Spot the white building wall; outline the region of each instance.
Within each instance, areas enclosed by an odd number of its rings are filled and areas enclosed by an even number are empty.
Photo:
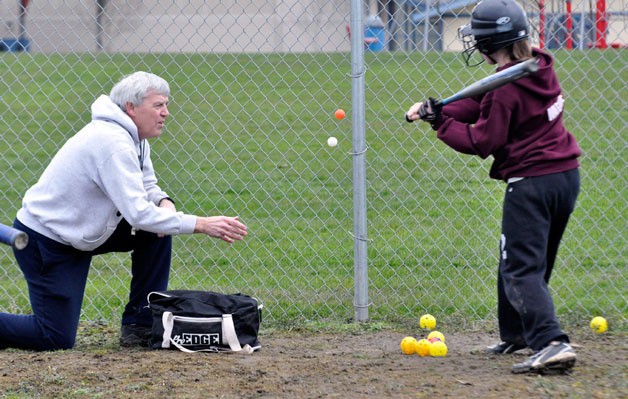
[[[92,52],[100,49],[96,38],[101,37],[102,51],[141,52],[227,52],[348,51],[350,47],[345,28],[348,23],[350,2],[339,0],[285,0],[273,2],[222,0],[189,0],[184,2],[151,0],[107,1],[105,14],[101,21],[102,29],[100,33],[96,21],[96,1],[65,0],[39,1],[30,2],[28,13],[27,34],[32,52]]]
[[[30,42],[30,52],[91,52],[98,51],[117,52],[267,52],[350,51],[346,28],[349,23],[350,2],[346,0],[279,0],[271,1],[249,0],[102,0],[106,6],[100,30],[96,22],[97,0],[32,0],[29,5],[26,23],[26,35]],[[17,37],[19,31],[18,14],[18,0],[0,0],[0,38]],[[444,26],[443,50],[459,52],[460,46],[456,39],[456,30],[465,20],[447,17]],[[610,18],[608,42],[628,43],[628,32],[626,28],[626,16]],[[607,0],[608,12],[624,11],[623,0]],[[579,13],[583,4],[589,12],[588,3],[578,2],[574,4],[574,13]],[[367,9],[372,13],[376,12],[376,0],[370,0]],[[471,12],[470,8],[457,11],[467,15]]]

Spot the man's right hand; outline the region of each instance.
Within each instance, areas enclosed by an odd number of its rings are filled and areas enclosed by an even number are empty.
[[[194,233],[200,233],[205,234],[211,237],[217,238],[229,243],[241,240],[247,235],[247,226],[240,222],[238,217],[216,216],[212,216],[210,217],[197,217]]]

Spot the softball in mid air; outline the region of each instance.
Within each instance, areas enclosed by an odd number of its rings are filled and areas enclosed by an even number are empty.
[[[606,332],[608,329],[608,324],[606,319],[602,317],[598,316],[592,319],[590,323],[590,327],[596,334],[600,334]]]
[[[327,145],[330,147],[335,147],[338,143],[338,141],[336,137],[330,136],[327,141]]]
[[[436,326],[436,321],[435,317],[430,314],[426,314],[420,317],[419,326],[424,329],[433,330]]]

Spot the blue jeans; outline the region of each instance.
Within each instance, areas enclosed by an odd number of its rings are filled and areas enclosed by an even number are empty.
[[[163,290],[167,288],[171,261],[172,239],[168,236],[160,238],[155,234],[141,231],[131,234],[131,226],[123,219],[112,236],[100,247],[93,251],[81,251],[50,239],[28,228],[16,219],[13,226],[29,234],[29,244],[22,250],[14,250],[14,254],[27,282],[33,315],[24,315],[0,313],[0,349],[11,347],[23,349],[44,350],[68,349],[74,347],[87,278],[93,255],[114,252],[131,252],[131,278],[129,299],[122,316],[122,324],[139,324],[148,326],[152,324],[151,315],[147,307],[147,294],[154,290]]]
[[[508,184],[504,201],[502,221],[502,232],[498,278],[498,318],[501,340],[508,342],[527,346],[536,351],[541,349],[554,340],[569,342],[568,336],[561,329],[556,315],[552,298],[548,286],[561,240],[571,214],[574,209],[580,186],[580,180],[578,168],[565,172],[529,178]]]

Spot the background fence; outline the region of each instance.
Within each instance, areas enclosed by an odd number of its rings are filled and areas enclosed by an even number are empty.
[[[367,240],[369,318],[376,321],[407,321],[428,310],[443,320],[464,325],[495,319],[495,287],[503,184],[487,177],[490,161],[461,155],[438,142],[428,127],[404,124],[402,114],[412,102],[431,96],[447,95],[493,71],[489,66],[468,69],[458,56],[454,28],[467,22],[472,4],[460,1],[422,2],[414,1],[365,4],[365,117],[360,122],[352,114],[351,40],[363,40],[362,33],[350,35],[350,2],[332,1],[237,2],[211,1],[61,1],[1,2],[4,52],[0,52],[0,145],[3,149],[0,161],[0,221],[11,224],[26,189],[35,182],[57,149],[88,121],[91,102],[125,74],[141,69],[160,74],[172,84],[171,115],[163,136],[151,144],[161,186],[175,198],[179,209],[192,214],[239,214],[252,233],[244,242],[228,246],[200,236],[176,236],[171,287],[249,293],[266,304],[265,322],[284,326],[309,321],[348,321],[354,317],[354,245],[357,239]],[[552,285],[558,312],[567,322],[579,323],[595,314],[606,315],[616,327],[625,328],[627,317],[627,167],[626,20],[622,2],[608,4],[602,47],[597,32],[599,14],[586,3],[574,3],[575,41],[567,47],[565,2],[549,2],[543,19],[537,3],[524,3],[536,28],[535,42],[542,40],[558,60],[556,67],[566,98],[565,122],[583,147],[581,197],[561,248]],[[84,320],[118,322],[128,291],[129,255],[112,253],[94,259],[84,305]],[[367,237],[354,237],[352,130],[357,122],[366,126]],[[29,312],[26,288],[10,251],[4,246],[0,255],[0,311]],[[335,108],[347,109],[347,119],[333,119]],[[340,139],[335,149],[324,145],[330,135]],[[28,6],[27,14],[20,14],[14,3]]]

